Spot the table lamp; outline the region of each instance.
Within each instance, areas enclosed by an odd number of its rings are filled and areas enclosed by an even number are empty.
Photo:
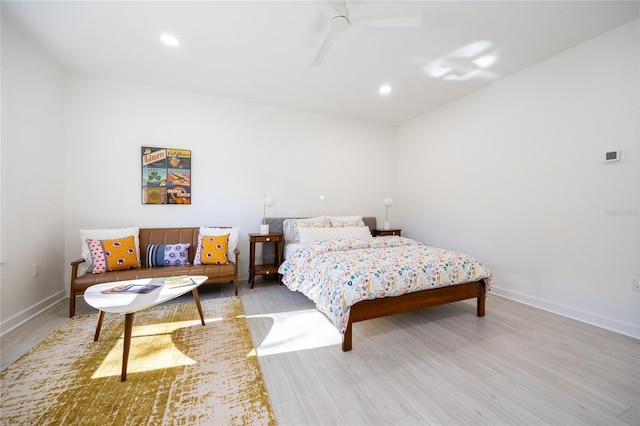
[[[265,194],[263,197],[263,222],[260,226],[260,234],[264,235],[269,234],[269,226],[266,222],[266,209],[267,207],[271,207],[275,205],[275,198],[274,198],[270,195]]]
[[[390,229],[390,225],[388,212],[390,207],[393,205],[393,201],[391,198],[387,197],[388,198],[385,198],[383,202],[385,206],[385,219],[383,227],[384,231]]]

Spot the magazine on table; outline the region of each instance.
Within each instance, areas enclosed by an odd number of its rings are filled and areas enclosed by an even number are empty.
[[[195,284],[195,283],[190,277],[186,275],[181,275],[183,276],[176,276],[168,277],[164,279],[164,283],[165,287],[173,288],[174,287],[178,287]]]
[[[122,284],[102,291],[102,293],[107,294],[131,293],[142,294],[149,293],[154,290],[161,287],[161,285],[153,284]]]

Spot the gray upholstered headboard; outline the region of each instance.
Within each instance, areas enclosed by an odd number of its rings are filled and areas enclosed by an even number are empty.
[[[267,217],[266,222],[269,226],[269,231],[275,233],[283,233],[283,223],[285,219],[293,219],[301,217],[284,218],[286,217],[275,218],[271,218]],[[275,253],[274,248],[272,244],[263,245],[262,259],[262,263],[274,263],[275,259]],[[376,217],[363,217],[363,220],[366,226],[368,226],[370,230],[376,229],[377,224]]]

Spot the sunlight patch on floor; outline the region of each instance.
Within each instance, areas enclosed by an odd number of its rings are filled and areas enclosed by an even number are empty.
[[[264,356],[341,344],[343,337],[325,315],[314,309],[308,310],[249,316],[246,318],[271,318],[273,322],[267,335],[256,350],[257,356]]]
[[[134,323],[127,369],[127,374],[196,364],[196,362],[182,353],[174,344],[172,334],[179,329],[196,326],[201,326],[200,319],[195,320],[183,321],[156,324],[142,324],[138,326]],[[92,376],[92,379],[121,375],[123,353],[124,329],[110,351],[104,358]],[[205,323],[207,327],[211,323],[222,321],[222,318],[206,318]],[[109,339],[114,337],[101,335],[100,340],[105,338]]]

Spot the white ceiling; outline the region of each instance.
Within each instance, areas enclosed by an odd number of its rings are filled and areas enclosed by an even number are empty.
[[[329,20],[314,1],[6,1],[2,0],[2,13],[11,18],[36,43],[67,70],[253,102],[393,124],[401,123],[489,84],[638,17],[640,2],[631,1],[346,1],[351,17],[406,13],[423,15],[422,26],[417,29],[379,29],[351,27],[337,39],[320,65],[315,67],[310,65],[329,28]],[[168,48],[158,38],[163,31],[173,34],[182,42],[178,48]],[[495,58],[495,62],[487,68],[479,68],[472,63],[480,57]],[[382,83],[391,84],[393,92],[384,98],[376,91]]]

